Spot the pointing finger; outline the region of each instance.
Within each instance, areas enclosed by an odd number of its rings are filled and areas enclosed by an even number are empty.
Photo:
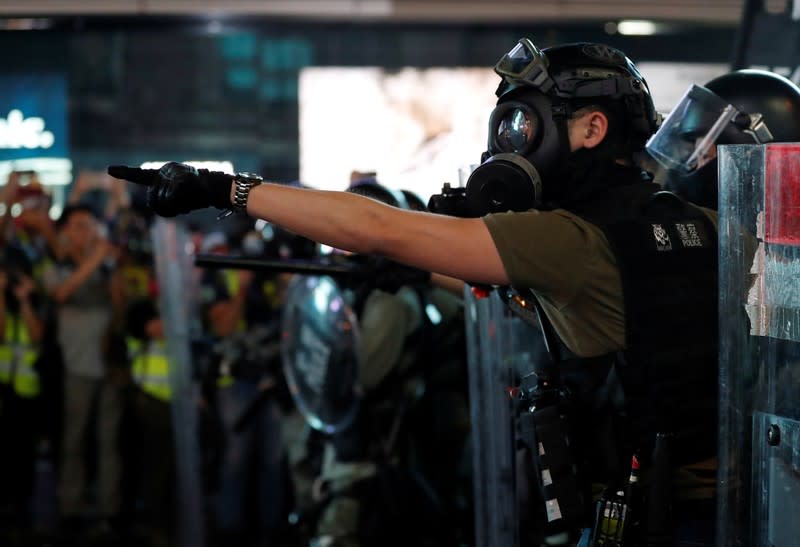
[[[153,185],[158,179],[158,170],[152,169],[144,169],[118,165],[113,165],[108,167],[107,171],[109,175],[115,178],[129,181],[147,186]]]

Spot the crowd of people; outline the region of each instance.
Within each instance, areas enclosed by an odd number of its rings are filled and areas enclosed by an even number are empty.
[[[137,204],[136,189],[113,183],[105,173],[83,172],[77,177],[62,213],[51,221],[51,197],[37,179],[13,172],[2,189],[0,289],[0,431],[3,439],[0,542],[6,545],[37,545],[45,541],[68,545],[178,545],[180,505],[176,487],[176,455],[170,370],[150,233],[152,214]],[[448,491],[448,517],[467,510],[469,486],[463,464],[454,475],[441,472],[442,459],[435,454],[422,475],[405,468],[425,450],[438,445],[435,434],[417,414],[430,397],[416,398],[403,416],[398,448],[377,455],[378,440],[364,440],[364,450],[336,468],[332,437],[310,427],[290,396],[281,365],[281,315],[292,274],[245,270],[196,268],[196,289],[187,288],[187,298],[196,300],[201,316],[192,344],[191,376],[198,392],[193,404],[200,419],[196,449],[202,470],[203,514],[208,545],[300,545],[320,535],[357,533],[336,516],[358,490],[376,490],[386,468],[404,470],[391,486],[400,488],[435,470],[432,482]],[[361,408],[384,406],[428,374],[412,363],[430,357],[420,354],[426,325],[421,310],[429,303],[426,289],[373,290],[360,312],[363,360],[376,370],[367,387],[383,390]],[[189,222],[194,254],[315,260],[319,245],[274,226],[256,230],[253,222],[233,234]],[[460,454],[466,445],[466,387],[462,337],[457,337],[455,369],[439,375],[440,388],[456,398],[450,406],[459,430],[449,453]],[[455,318],[455,332],[463,334],[459,299],[433,296],[444,315]],[[359,186],[391,193],[371,178]],[[406,433],[412,421],[419,432],[414,447]],[[360,465],[358,480],[341,480]]]

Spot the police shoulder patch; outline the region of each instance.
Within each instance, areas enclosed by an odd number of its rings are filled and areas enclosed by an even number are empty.
[[[704,239],[701,234],[705,235],[703,227],[694,221],[688,221],[686,222],[676,222],[675,227],[680,239],[681,243],[684,248],[703,247],[705,244]]]
[[[669,234],[662,224],[657,224],[651,224],[653,237],[658,251],[668,251],[672,250],[672,243]]]
[[[679,249],[683,250],[705,248],[711,244],[707,230],[703,223],[695,219],[671,221],[661,223],[651,223],[650,226],[652,240],[657,251],[670,251]]]

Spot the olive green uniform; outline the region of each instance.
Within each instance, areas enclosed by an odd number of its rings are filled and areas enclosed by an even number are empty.
[[[597,356],[621,349],[624,345],[624,318],[621,277],[614,256],[604,235],[598,227],[564,210],[496,214],[487,216],[484,220],[491,234],[512,286],[532,289],[540,299],[543,308],[558,334],[568,348],[580,357]]]

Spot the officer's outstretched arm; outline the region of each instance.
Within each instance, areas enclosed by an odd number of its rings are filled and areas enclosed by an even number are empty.
[[[508,283],[506,273],[488,229],[481,219],[460,218],[415,211],[402,210],[353,193],[308,189],[268,183],[253,187],[247,201],[247,212],[250,216],[266,220],[308,238],[333,247],[366,254],[378,254],[408,265],[476,283],[503,285]],[[174,216],[205,207],[230,208],[233,195],[232,176],[195,169],[187,165],[170,162],[157,171],[117,166],[109,167],[109,175],[148,186],[148,205],[157,215]]]
[[[437,273],[433,273],[431,277],[431,284],[447,291],[457,296],[462,296],[464,291],[464,282],[463,280]]]
[[[305,189],[267,184],[252,188],[246,209],[249,215],[268,220],[311,239],[339,248],[359,253],[383,255],[393,260],[429,271],[476,282],[501,284],[506,281],[505,271],[488,230],[481,219],[467,219],[399,209],[353,193]]]

